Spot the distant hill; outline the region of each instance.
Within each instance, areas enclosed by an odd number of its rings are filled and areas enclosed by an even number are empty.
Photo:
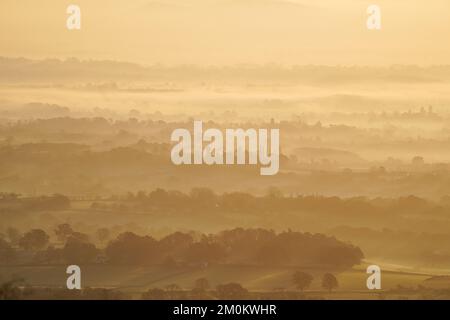
[[[16,58],[0,57],[0,81],[7,83],[20,82],[73,81],[124,81],[128,80],[143,81],[175,81],[179,82],[188,81],[224,81],[233,80],[237,82],[275,82],[305,84],[313,84],[317,83],[326,84],[339,83],[384,82],[411,83],[434,82],[450,82],[450,66],[429,67],[407,66],[383,67],[351,67],[329,66],[296,66],[286,67],[275,65],[231,65],[222,67],[208,66],[182,65],[169,67],[162,65],[143,66],[138,64],[126,62],[109,60],[81,60],[73,58],[63,60],[57,59],[34,60],[23,58]]]

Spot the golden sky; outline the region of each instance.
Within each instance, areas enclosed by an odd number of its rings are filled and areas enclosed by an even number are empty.
[[[21,56],[33,58],[53,58],[76,57],[84,59],[106,59],[123,60],[148,64],[207,64],[216,65],[242,63],[317,64],[339,65],[450,64],[450,0],[444,0],[219,0],[22,0],[0,0],[0,56]],[[367,8],[371,3],[380,5],[382,12],[382,31],[370,31],[366,29]],[[65,24],[67,18],[66,9],[69,4],[76,4],[81,7],[82,27],[80,31],[68,31]]]

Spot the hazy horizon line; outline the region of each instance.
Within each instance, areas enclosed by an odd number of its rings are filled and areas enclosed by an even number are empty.
[[[280,69],[286,69],[300,67],[312,67],[335,68],[385,69],[398,68],[396,67],[409,68],[429,69],[432,68],[446,68],[450,67],[450,64],[382,64],[384,65],[378,64],[371,65],[365,64],[290,64],[273,62],[261,63],[254,63],[246,62],[226,64],[207,64],[185,63],[170,64],[156,61],[151,64],[134,61],[117,59],[81,58],[76,56],[64,57],[53,57],[51,56],[39,58],[29,57],[21,55],[19,56],[14,56],[0,55],[0,60],[26,60],[32,62],[56,61],[64,63],[75,61],[81,63],[112,63],[132,65],[142,68],[162,67],[167,68],[192,67],[199,68],[214,68],[247,67],[256,68],[272,67]]]

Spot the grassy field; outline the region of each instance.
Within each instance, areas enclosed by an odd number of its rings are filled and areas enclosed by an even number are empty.
[[[203,268],[186,267],[170,268],[159,266],[140,267],[128,266],[119,266],[88,265],[81,266],[82,274],[82,287],[99,287],[114,288],[132,294],[137,294],[152,288],[163,288],[170,284],[177,284],[180,288],[187,290],[191,289],[196,279],[203,277],[208,279],[213,287],[221,283],[238,282],[250,291],[296,290],[291,280],[293,272],[300,269],[292,267],[268,267],[246,266],[216,265]],[[339,282],[339,289],[330,295],[321,289],[321,278],[322,274],[331,270],[315,270],[301,269],[310,273],[315,277],[308,291],[311,295],[324,295],[328,298],[344,299],[361,298],[366,299],[377,298],[379,293],[367,290],[366,285],[366,280],[368,276],[365,271],[365,266],[361,265],[350,270],[335,273]],[[23,278],[27,284],[34,286],[60,287],[65,286],[66,279],[65,266],[2,266],[0,270],[0,280],[15,277]],[[382,290],[394,289],[400,286],[411,288],[416,288],[433,275],[382,269]]]

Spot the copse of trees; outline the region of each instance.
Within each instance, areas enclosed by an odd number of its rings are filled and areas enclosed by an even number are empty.
[[[174,233],[158,241],[148,236],[139,236],[129,232],[121,234],[105,248],[107,259],[113,263],[126,264],[157,264],[170,260],[172,265],[180,264],[195,265],[206,265],[214,263],[260,265],[318,265],[343,268],[359,264],[364,255],[359,248],[339,241],[334,238],[318,234],[310,234],[290,231],[277,234],[273,231],[261,229],[236,229],[226,231],[213,235],[202,235],[197,241],[191,234]]]
[[[70,225],[66,224],[56,226],[55,233],[58,242],[54,243],[50,241],[51,237],[47,232],[41,229],[33,229],[21,235],[16,229],[10,229],[8,233],[9,242],[4,239],[0,239],[0,264],[21,263],[51,264],[64,263],[73,263],[77,264],[92,263],[97,263],[102,253],[95,245],[90,242],[88,235],[73,230]],[[20,250],[24,251],[28,254],[23,255],[18,253]]]
[[[99,251],[94,244],[72,237],[67,239],[64,247],[63,247],[61,252],[63,260],[71,263],[82,264],[93,262],[96,258],[99,253]]]
[[[238,228],[208,235],[177,232],[170,234],[159,240],[147,235],[143,236],[130,232],[121,233],[107,244],[105,248],[100,249],[90,242],[87,235],[75,231],[68,225],[60,225],[54,230],[59,243],[49,243],[49,236],[44,230],[34,229],[25,233],[19,240],[19,247],[15,247],[5,240],[0,240],[0,255],[3,263],[9,263],[13,261],[17,250],[21,249],[33,253],[33,262],[42,264],[51,263],[70,263],[83,264],[102,263],[124,265],[163,265],[169,268],[176,268],[180,266],[195,266],[206,267],[211,264],[265,265],[282,266],[321,266],[329,268],[347,268],[359,263],[363,257],[363,253],[358,247],[321,234],[312,234],[289,231],[280,233],[263,229],[246,229]]]
[[[158,241],[149,236],[140,236],[130,232],[126,232],[119,235],[116,239],[111,241],[106,248],[105,251],[109,261],[116,264],[129,264],[133,265],[135,264],[139,265],[144,264],[155,264],[156,261],[161,261],[161,257],[158,246]]]
[[[47,245],[49,241],[49,237],[47,233],[44,231],[40,229],[34,229],[24,234],[22,238],[19,241],[19,246],[26,250],[37,250],[44,249]]]

